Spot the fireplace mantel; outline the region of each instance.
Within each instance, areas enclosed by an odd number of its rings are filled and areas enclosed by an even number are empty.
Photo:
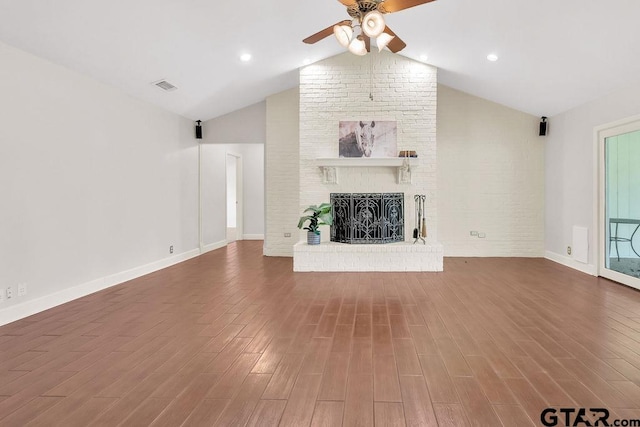
[[[399,184],[407,184],[411,183],[411,169],[418,165],[418,158],[405,158],[400,157],[396,158],[316,158],[316,164],[322,171],[324,184],[338,184],[338,168],[369,167],[388,167],[397,169],[397,179]],[[408,161],[410,168],[406,167]]]

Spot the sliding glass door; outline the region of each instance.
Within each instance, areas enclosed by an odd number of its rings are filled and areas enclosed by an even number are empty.
[[[600,220],[601,238],[600,275],[636,288],[640,289],[640,121],[613,127],[599,132],[601,162],[600,163]]]

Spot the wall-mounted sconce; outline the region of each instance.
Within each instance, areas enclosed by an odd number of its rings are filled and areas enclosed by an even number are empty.
[[[539,126],[539,136],[545,136],[547,133],[548,128],[547,117],[543,116],[542,115],[541,120]]]
[[[195,131],[196,139],[202,139],[202,129],[201,120],[197,120],[196,123]]]

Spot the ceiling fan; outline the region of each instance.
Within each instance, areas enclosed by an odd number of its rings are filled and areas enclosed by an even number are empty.
[[[356,55],[366,55],[370,50],[371,38],[375,39],[379,52],[386,47],[395,54],[406,47],[406,43],[399,38],[385,23],[383,14],[392,13],[434,1],[436,0],[337,0],[347,7],[347,13],[351,16],[352,20],[343,20],[303,40],[304,43],[313,44],[327,37],[333,33],[340,44]],[[360,28],[360,34],[354,36],[354,29]]]

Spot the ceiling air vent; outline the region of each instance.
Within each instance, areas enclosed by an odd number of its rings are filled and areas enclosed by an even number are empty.
[[[153,83],[153,84],[162,89],[166,91],[172,91],[177,89],[178,88],[165,80],[160,80],[160,81]]]

